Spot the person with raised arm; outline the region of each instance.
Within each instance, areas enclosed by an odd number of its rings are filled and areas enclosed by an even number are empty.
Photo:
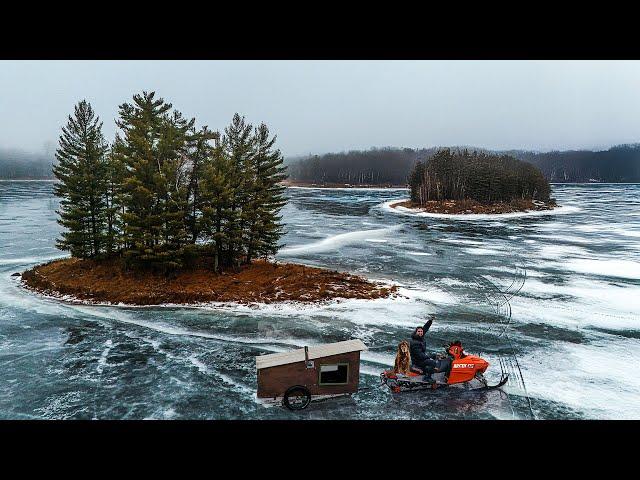
[[[426,323],[422,326],[417,326],[411,337],[410,344],[410,353],[413,366],[419,368],[424,374],[424,380],[429,382],[433,381],[431,374],[438,371],[437,366],[438,364],[434,356],[428,353],[426,349],[425,335],[433,323],[434,317],[431,315]]]

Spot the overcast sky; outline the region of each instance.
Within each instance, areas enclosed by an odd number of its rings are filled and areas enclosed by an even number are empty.
[[[213,129],[222,129],[237,111],[253,123],[264,121],[278,137],[278,146],[287,156],[383,146],[416,147],[467,145],[498,149],[520,148],[541,150],[607,147],[614,144],[640,142],[640,62],[594,61],[108,61],[0,61],[0,148],[16,148],[36,152],[55,146],[62,125],[78,100],[87,99],[102,118],[106,139],[114,138],[117,106],[143,90],[154,90],[186,115]]]

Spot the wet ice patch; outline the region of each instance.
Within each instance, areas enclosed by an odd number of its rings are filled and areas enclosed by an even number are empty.
[[[107,340],[105,343],[105,347],[98,361],[98,366],[96,370],[100,374],[103,372],[104,368],[107,364],[108,355],[113,346],[113,344],[112,340]]]
[[[550,259],[572,257],[581,257],[587,255],[588,251],[582,248],[574,246],[566,245],[543,245],[537,250],[542,258]]]
[[[401,228],[403,226],[392,226],[392,227],[370,230],[365,230],[345,233],[334,235],[317,242],[301,245],[296,245],[280,250],[278,254],[284,256],[316,253],[335,250],[347,245],[364,241],[370,241],[388,235]]]
[[[450,304],[455,303],[461,299],[455,297],[448,292],[432,286],[431,288],[406,288],[402,287],[397,290],[402,295],[415,300],[421,300],[436,304]]]
[[[201,373],[206,374],[210,374],[209,370],[207,366],[203,361],[199,359],[197,355],[193,355],[189,356],[188,359],[197,370]]]
[[[452,278],[444,278],[440,280],[440,283],[451,286],[469,286],[469,282],[464,282],[458,279]]]
[[[598,259],[571,259],[564,263],[565,267],[570,270],[581,273],[599,276],[624,278],[629,279],[640,279],[640,262],[625,260],[618,260],[612,259],[608,260]]]
[[[5,265],[23,265],[25,266],[38,264],[47,262],[68,257],[68,255],[57,254],[59,255],[41,256],[24,257],[16,258],[0,258],[0,266]]]
[[[270,304],[259,304],[252,307],[241,305],[228,305],[224,307],[225,311],[277,318],[291,318],[308,321],[315,320],[327,321],[331,323],[342,322],[359,326],[393,325],[400,326],[412,326],[421,321],[425,314],[435,312],[436,305],[448,305],[456,303],[459,299],[451,294],[434,286],[428,287],[416,285],[407,285],[398,287],[398,295],[394,297],[369,300],[355,299],[340,299],[318,304],[302,304],[292,303]],[[307,341],[299,339],[295,341],[298,347],[315,343],[312,339]],[[255,343],[273,343],[275,339],[263,339]],[[220,334],[205,333],[208,338],[219,338]],[[191,335],[195,332],[183,332]],[[206,309],[211,307],[202,306]]]
[[[629,358],[634,358],[640,354],[640,341],[633,339],[622,340],[618,338],[613,342],[601,342],[593,344],[562,344],[543,352],[532,352],[527,355],[521,356],[520,361],[527,383],[529,394],[535,397],[561,402],[582,411],[587,411],[590,417],[616,419],[636,419],[640,417],[640,379],[635,369],[629,366]]]
[[[361,354],[361,359],[366,362],[386,366],[393,366],[395,359],[395,355],[381,353],[374,351],[362,351]]]
[[[575,236],[567,236],[555,234],[541,235],[543,234],[538,234],[534,235],[531,235],[531,237],[536,238],[554,243],[562,242],[567,243],[576,243],[588,245],[594,243],[594,240]]]
[[[463,250],[467,253],[474,255],[503,255],[509,253],[507,252],[493,249],[485,248],[464,248]]]
[[[576,278],[572,279],[569,283],[560,285],[541,281],[533,278],[528,278],[519,295],[511,299],[512,317],[514,321],[522,323],[542,323],[571,329],[596,327],[614,330],[640,330],[640,318],[637,314],[640,309],[640,286],[632,285],[616,286],[608,283]]]
[[[440,242],[447,243],[459,244],[472,245],[476,246],[477,245],[483,245],[483,242],[478,240],[474,240],[457,238],[446,238],[441,240],[440,241]]]
[[[483,270],[508,273],[511,277],[512,276],[516,275],[516,271],[515,267],[511,266],[484,266],[479,268]],[[524,267],[526,268],[520,267],[526,270],[526,278],[533,277],[544,277],[548,275],[543,272],[540,272],[528,266]]]

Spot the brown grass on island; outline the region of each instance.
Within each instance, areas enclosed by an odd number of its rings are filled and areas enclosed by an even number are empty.
[[[463,200],[450,200],[428,201],[421,205],[410,201],[402,201],[391,204],[391,208],[402,207],[418,210],[431,213],[446,214],[498,214],[520,212],[550,210],[558,206],[554,201],[548,202],[535,201],[528,199],[516,199],[509,202],[503,202],[483,203],[469,199]]]
[[[191,304],[208,302],[249,303],[300,302],[315,302],[336,299],[367,299],[386,298],[396,293],[397,287],[372,282],[362,277],[330,270],[296,264],[257,261],[236,271],[230,270],[217,274],[202,265],[167,276],[141,271],[126,270],[121,259],[99,261],[87,259],[68,258],[40,265],[22,273],[22,279],[26,287],[44,294],[57,297],[70,296],[79,300],[100,303],[118,303],[134,305]]]

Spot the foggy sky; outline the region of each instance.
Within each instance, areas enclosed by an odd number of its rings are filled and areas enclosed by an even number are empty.
[[[387,146],[416,147],[467,145],[495,149],[523,148],[541,150],[560,149],[605,148],[615,144],[640,142],[640,61],[197,61],[0,61],[0,149],[22,149],[33,152],[54,151],[61,128],[76,102],[87,99],[104,122],[104,134],[110,142],[114,137],[117,106],[143,90],[154,90],[188,117],[195,117],[198,124],[221,130],[237,111],[251,123],[265,122],[278,137],[278,147],[288,156]]]

